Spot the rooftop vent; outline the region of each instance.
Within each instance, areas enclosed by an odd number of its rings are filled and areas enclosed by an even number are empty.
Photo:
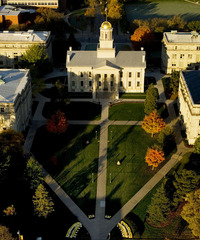
[[[176,34],[177,32],[177,30],[171,30],[172,35],[173,34]]]
[[[198,32],[194,31],[192,31],[191,34],[193,38],[197,38],[198,36]]]
[[[1,85],[5,84],[5,80],[4,82],[2,75],[0,75],[0,85]]]

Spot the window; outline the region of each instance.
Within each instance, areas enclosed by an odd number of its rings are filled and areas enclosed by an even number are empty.
[[[2,108],[0,109],[1,113],[4,113],[6,111],[4,110],[6,109]]]
[[[114,78],[114,74],[111,74],[111,80],[115,79]]]
[[[140,78],[140,72],[137,72],[137,78]]]
[[[99,88],[101,85],[101,81],[99,81]]]
[[[74,88],[75,84],[75,81],[72,81],[72,85]]]
[[[177,65],[174,63],[172,63],[172,67],[175,67]]]
[[[123,87],[123,83],[124,82],[120,81],[120,87]]]
[[[177,46],[175,46],[174,49],[177,50]]]
[[[88,76],[91,77],[91,72],[90,73],[89,71]]]
[[[110,82],[111,87],[113,87],[113,81]]]
[[[120,76],[122,79],[123,75],[123,72],[120,72]]]
[[[137,81],[137,87],[140,87],[140,83],[141,82]]]
[[[188,59],[192,59],[192,54],[188,54]]]
[[[131,87],[131,81],[129,81],[128,86]]]
[[[107,74],[104,74],[104,79],[107,80]]]
[[[196,46],[198,47],[195,49],[200,50],[200,46]]]
[[[177,58],[177,54],[172,54],[172,59],[176,59]]]
[[[81,72],[80,75],[80,77],[83,77],[83,72]]]
[[[84,85],[83,81],[81,81],[81,87],[85,86]]]
[[[89,87],[93,86],[92,85],[92,81],[89,81]]]
[[[129,72],[129,78],[131,78],[132,74],[133,73]]]
[[[184,54],[180,54],[180,58],[184,58]]]

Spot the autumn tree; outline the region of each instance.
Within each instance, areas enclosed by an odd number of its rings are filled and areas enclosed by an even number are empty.
[[[98,4],[97,0],[87,0],[88,7],[85,13],[85,16],[90,17],[94,17],[95,15],[96,10],[95,10],[98,5]]]
[[[38,217],[42,217],[47,218],[54,210],[53,205],[54,207],[54,204],[51,197],[49,195],[47,191],[43,185],[41,183],[37,188],[33,197],[34,212]]]
[[[68,125],[67,120],[64,113],[59,110],[54,114],[52,115],[50,119],[47,119],[47,123],[46,127],[47,131],[51,132],[52,133],[64,133],[67,129]]]
[[[156,192],[151,199],[151,202],[147,209],[147,216],[148,222],[149,220],[151,224],[155,225],[155,226],[167,221],[169,214],[170,205],[170,201],[167,197],[166,195],[166,191],[164,185],[165,185],[164,183],[158,188],[157,188]]]
[[[14,205],[10,205],[12,206],[8,206],[4,211],[3,209],[3,213],[6,215],[4,216],[11,216],[16,215],[16,211]]]
[[[11,236],[13,235],[9,232],[9,230],[6,226],[0,225],[0,239],[5,240],[17,240]]]
[[[157,110],[154,110],[151,114],[147,116],[147,114],[145,117],[142,123],[142,127],[147,133],[151,133],[152,138],[154,134],[160,132],[164,127],[165,129],[165,125],[166,125],[164,121],[159,115],[157,112]]]
[[[197,190],[190,193],[186,195],[185,202],[186,200],[186,204],[185,204],[181,213],[182,218],[187,221],[192,232],[194,236],[200,238],[200,200],[200,189],[197,189]]]
[[[161,162],[165,160],[163,151],[159,150],[155,148],[148,148],[147,153],[145,158],[145,162],[149,165],[147,166],[152,166],[152,171],[155,167],[159,167],[158,166]]]
[[[155,88],[153,84],[150,84],[146,92],[146,98],[144,104],[144,110],[145,114],[149,115],[149,114],[153,112],[153,110],[157,109],[157,105],[158,93],[157,89]]]
[[[178,15],[174,16],[171,18],[167,20],[168,26],[170,29],[184,30],[186,26],[187,22]]]
[[[30,185],[31,190],[32,189],[36,189],[43,181],[44,180],[43,177],[42,169],[38,162],[32,157],[27,161],[25,173],[26,178],[28,181]]]
[[[123,10],[123,4],[118,0],[108,0],[107,8],[108,10],[107,17],[115,20],[118,20],[122,18]]]
[[[174,173],[174,177],[175,179],[173,182],[174,188],[175,186],[175,191],[173,195],[173,204],[175,207],[182,201],[183,201],[186,195],[187,194],[196,189],[199,183],[200,179],[200,175],[197,175],[195,171],[191,170],[183,169],[184,170],[179,170],[179,171]]]
[[[136,29],[131,37],[131,39],[133,46],[136,50],[141,48],[142,47],[147,47],[153,42],[154,38],[153,34],[152,33],[149,28],[150,27],[144,26],[142,26]]]

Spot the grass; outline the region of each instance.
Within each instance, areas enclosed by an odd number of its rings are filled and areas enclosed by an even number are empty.
[[[175,15],[180,15],[183,19],[188,20],[198,20],[199,16],[200,6],[189,3],[184,1],[176,0],[171,1],[167,0],[151,0],[153,1],[138,2],[138,1],[130,3],[125,4],[125,10],[128,22],[132,22],[135,19],[146,19],[158,17],[163,18],[170,18],[174,16]]]
[[[98,164],[98,155],[99,145],[96,139],[96,131],[99,131],[99,127],[95,126],[88,126],[72,125],[68,127],[66,134],[61,135],[57,135],[49,133],[46,130],[44,126],[37,131],[32,147],[32,151],[35,156],[40,162],[62,187],[86,214],[94,214],[96,191],[96,176]],[[93,179],[95,183],[91,183]]]
[[[118,211],[145,183],[155,174],[147,165],[144,158],[146,154],[147,148],[151,146],[155,143],[156,139],[152,138],[139,126],[109,126],[109,133],[108,156],[107,179],[107,194],[106,213],[112,215]],[[121,162],[120,166],[116,165],[117,161]],[[112,141],[111,138],[111,133],[112,135]]]
[[[128,120],[141,121],[143,120],[145,115],[144,112],[144,103],[120,103],[122,104],[117,104],[109,108],[109,119],[112,120]]]
[[[120,94],[120,98],[125,99],[145,99],[146,97],[146,93],[120,93],[119,96]]]
[[[81,29],[79,30],[85,31],[87,26],[87,20],[85,16],[84,15],[86,11],[86,9],[78,9],[78,10],[73,12],[70,16],[69,20],[70,24],[76,28]]]
[[[43,116],[46,118],[50,118],[50,116],[56,112],[59,109],[65,113],[67,119],[70,120],[99,120],[101,117],[101,105],[92,103],[90,102],[69,102],[71,103],[66,105],[64,104],[58,103],[54,102],[56,103],[46,102],[43,111]]]

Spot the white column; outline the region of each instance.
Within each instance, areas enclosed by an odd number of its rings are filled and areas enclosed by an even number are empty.
[[[96,99],[96,92],[97,82],[95,76],[95,74],[92,74],[92,93],[93,99]]]
[[[68,74],[68,92],[71,92],[71,75],[70,77],[71,73],[69,70],[67,76]]]

